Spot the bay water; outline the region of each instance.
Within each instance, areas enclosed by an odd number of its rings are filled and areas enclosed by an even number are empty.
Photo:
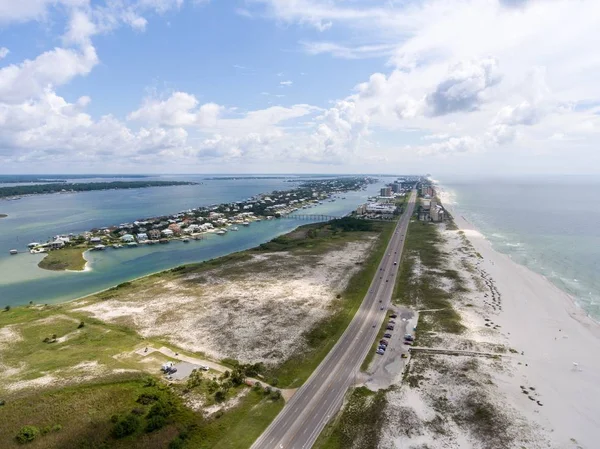
[[[284,179],[240,177],[233,179],[217,179],[207,176],[187,176],[163,176],[151,179],[192,181],[202,183],[197,185],[146,188],[140,189],[97,191],[30,196],[14,201],[0,200],[0,214],[8,214],[7,218],[0,218],[0,306],[33,303],[48,303],[70,300],[102,290],[126,281],[187,263],[199,262],[256,246],[308,222],[291,219],[261,221],[222,236],[208,235],[203,241],[173,242],[167,245],[142,245],[136,248],[108,249],[101,252],[87,252],[85,256],[92,270],[84,272],[56,272],[40,269],[37,265],[44,255],[32,255],[26,250],[29,242],[44,242],[55,235],[82,232],[93,228],[109,226],[154,216],[166,215],[197,207],[244,200],[256,194],[295,188],[298,184],[294,175]],[[369,197],[376,194],[381,187],[395,178],[379,177],[378,183],[369,185],[365,191],[347,192],[333,202],[329,202],[304,210],[304,214],[346,215]],[[9,255],[9,249],[19,249],[19,255]]]

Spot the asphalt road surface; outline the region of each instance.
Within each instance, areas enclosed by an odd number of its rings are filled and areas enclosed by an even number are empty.
[[[410,196],[407,208],[398,223],[367,294],[355,316],[340,339],[302,387],[297,391],[277,417],[253,445],[251,449],[308,449],[313,445],[323,428],[340,408],[347,390],[354,382],[362,363],[374,341],[390,304],[408,225],[414,209],[416,194],[413,190]]]

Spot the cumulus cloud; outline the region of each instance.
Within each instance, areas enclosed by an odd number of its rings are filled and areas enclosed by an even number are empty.
[[[477,109],[482,101],[487,90],[498,83],[500,79],[497,60],[491,58],[487,58],[479,61],[461,62],[453,67],[444,80],[438,84],[434,92],[427,96],[427,103],[433,115],[442,115],[462,111],[471,111]]]
[[[130,113],[127,117],[128,120],[133,120],[156,125],[177,127],[186,126],[213,126],[224,108],[213,103],[208,103],[197,107],[199,103],[195,96],[189,94],[184,92],[173,92],[167,100],[162,100],[151,98],[145,100],[143,105],[137,110]]]
[[[8,48],[4,47],[0,47],[0,60],[6,57],[10,52]]]
[[[74,77],[88,74],[99,61],[94,47],[90,45],[85,45],[80,50],[72,49],[57,48],[43,53],[33,60],[26,60],[19,64],[13,64],[0,69],[0,102],[13,103],[22,101],[36,96],[42,93],[46,87],[63,85],[71,81]]]
[[[292,82],[294,81],[288,80],[284,81],[281,81],[279,84],[282,86],[290,86],[294,83]]]

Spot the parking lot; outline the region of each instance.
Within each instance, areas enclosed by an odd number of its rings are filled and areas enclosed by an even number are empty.
[[[368,388],[375,390],[386,388],[395,383],[401,378],[407,358],[402,358],[402,354],[408,354],[409,345],[404,344],[404,338],[405,334],[415,335],[413,329],[416,325],[418,320],[418,314],[412,310],[398,307],[391,309],[397,314],[397,318],[393,319],[395,322],[393,331],[386,330],[386,333],[390,333],[392,337],[386,338],[388,344],[384,353],[375,355],[369,371],[369,375],[365,383]],[[390,321],[389,315],[394,312],[390,312],[386,319],[386,323]]]

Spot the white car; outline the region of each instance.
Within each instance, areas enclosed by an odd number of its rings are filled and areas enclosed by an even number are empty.
[[[205,371],[209,371],[209,367],[205,365],[201,365],[200,364],[199,369]]]

